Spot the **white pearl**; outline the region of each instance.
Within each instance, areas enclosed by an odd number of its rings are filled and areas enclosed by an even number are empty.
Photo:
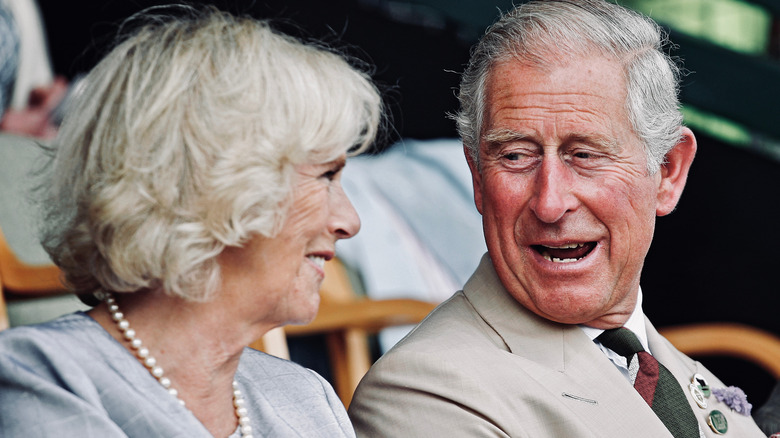
[[[127,320],[123,319],[119,321],[118,320],[117,325],[120,330],[120,331],[124,332],[129,329],[129,323]]]
[[[109,312],[113,313],[119,310],[119,307],[115,304],[109,304],[108,308],[109,310]]]
[[[169,394],[175,397],[178,397],[178,391],[174,388],[169,388],[168,391]]]
[[[133,340],[135,338],[136,334],[135,330],[131,328],[128,328],[124,333],[124,335],[125,339],[129,340]]]
[[[165,388],[170,388],[171,384],[171,382],[169,378],[163,376],[159,379],[159,383]]]
[[[157,378],[159,378],[163,376],[164,372],[162,368],[158,366],[154,366],[156,367],[151,368],[151,374]]]
[[[245,407],[241,407],[236,409],[236,413],[238,417],[243,417],[247,416],[248,412],[248,411]]]
[[[242,435],[244,436],[249,435],[252,433],[252,427],[249,425],[245,425],[240,427]]]
[[[247,416],[243,416],[239,418],[239,425],[243,426],[245,425],[249,425],[250,423],[250,418]]]
[[[147,356],[144,361],[144,365],[149,368],[153,368],[155,367],[157,363],[155,358],[151,356]]]
[[[142,342],[140,339],[136,338],[131,341],[131,347],[136,350],[137,350],[142,346]]]
[[[236,408],[240,408],[244,407],[244,402],[243,398],[240,398],[234,397],[234,405]]]
[[[123,319],[124,317],[123,313],[119,311],[117,311],[112,313],[112,319],[117,322]]]
[[[144,359],[149,356],[150,352],[149,352],[148,348],[144,347],[140,347],[137,352],[137,356],[143,359]]]

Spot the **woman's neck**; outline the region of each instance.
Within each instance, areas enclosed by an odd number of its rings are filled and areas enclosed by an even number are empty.
[[[114,294],[117,305],[137,337],[150,352],[171,382],[171,387],[178,391],[178,398],[185,402],[186,406],[214,436],[227,436],[234,432],[238,424],[233,403],[232,383],[243,347],[250,342],[242,332],[249,332],[248,327],[242,329],[240,321],[231,320],[229,312],[221,310],[218,302],[195,303],[154,291],[146,291],[126,294]],[[136,353],[113,320],[106,304],[102,303],[87,313],[130,352]]]

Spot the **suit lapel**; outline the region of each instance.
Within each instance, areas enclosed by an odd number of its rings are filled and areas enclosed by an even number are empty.
[[[694,374],[698,372],[696,362],[689,358],[679,353],[666,339],[661,336],[646,317],[645,322],[649,345],[651,352],[657,360],[663,364],[674,376],[680,385],[684,390],[686,397],[694,412],[700,410],[691,396],[688,387]]]
[[[699,423],[700,429],[708,436],[713,436],[713,432],[710,429],[705,420],[706,416],[714,407],[707,409],[703,409],[698,406],[692,396],[688,387],[694,374],[699,373],[704,373],[704,370],[700,370],[696,362],[676,350],[666,339],[661,336],[646,317],[645,322],[649,345],[651,352],[656,358],[660,362],[670,371],[681,386],[692,409]],[[732,414],[726,410],[722,410],[731,420]],[[710,377],[710,384],[716,384],[719,382]],[[710,400],[711,405],[715,400],[712,396]]]
[[[625,436],[655,438],[671,436],[652,410],[611,362],[578,326],[555,323],[540,317],[524,308],[505,290],[493,268],[489,256],[485,254],[478,269],[464,288],[464,294],[484,321],[493,329],[503,342],[507,350],[522,360],[518,360],[518,366],[527,375],[548,389],[548,396],[559,400],[561,410],[567,410],[597,436]],[[530,366],[528,360],[536,365]]]

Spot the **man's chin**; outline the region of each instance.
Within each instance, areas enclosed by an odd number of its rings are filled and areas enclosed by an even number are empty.
[[[575,298],[558,303],[540,303],[529,309],[543,318],[564,324],[583,325],[599,329],[606,329],[619,327],[624,325],[633,311],[633,307],[624,309],[620,306],[599,305],[589,306],[583,306],[582,303],[587,301],[579,301]]]
[[[546,319],[563,324],[576,325],[586,325],[591,326],[592,324],[603,325],[602,320],[610,316],[607,309],[600,306],[589,307],[585,307],[575,298],[568,297],[560,302],[533,302],[527,305],[521,301],[521,304],[539,316]],[[625,315],[627,320],[629,315]]]

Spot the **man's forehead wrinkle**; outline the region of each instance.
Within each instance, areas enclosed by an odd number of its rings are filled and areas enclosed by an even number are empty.
[[[559,93],[533,93],[537,95],[549,96],[553,98],[546,101],[540,102],[534,99],[525,99],[511,93],[508,93],[500,95],[496,95],[493,106],[495,110],[492,118],[500,119],[502,117],[509,119],[538,118],[542,118],[544,113],[550,114],[561,113],[576,112],[582,114],[590,114],[599,115],[598,106],[593,104],[592,100],[597,99],[602,101],[606,99],[598,94],[582,93],[561,94]],[[522,111],[537,111],[538,109],[543,114],[526,114],[518,115],[512,114]],[[516,102],[506,106],[501,106],[501,101]],[[529,92],[520,96],[533,96]],[[531,101],[526,103],[527,100]]]
[[[561,91],[556,84],[550,83],[551,88],[557,88],[553,91],[549,91],[542,89],[525,90],[520,92],[510,83],[504,85],[507,86],[500,87],[496,90],[492,90],[496,97],[514,97],[518,95],[529,96],[550,96],[564,98],[571,97],[573,98],[583,96],[583,97],[604,99],[603,93],[595,92],[588,92],[583,90],[571,91],[572,92]],[[489,91],[488,96],[491,94]]]

